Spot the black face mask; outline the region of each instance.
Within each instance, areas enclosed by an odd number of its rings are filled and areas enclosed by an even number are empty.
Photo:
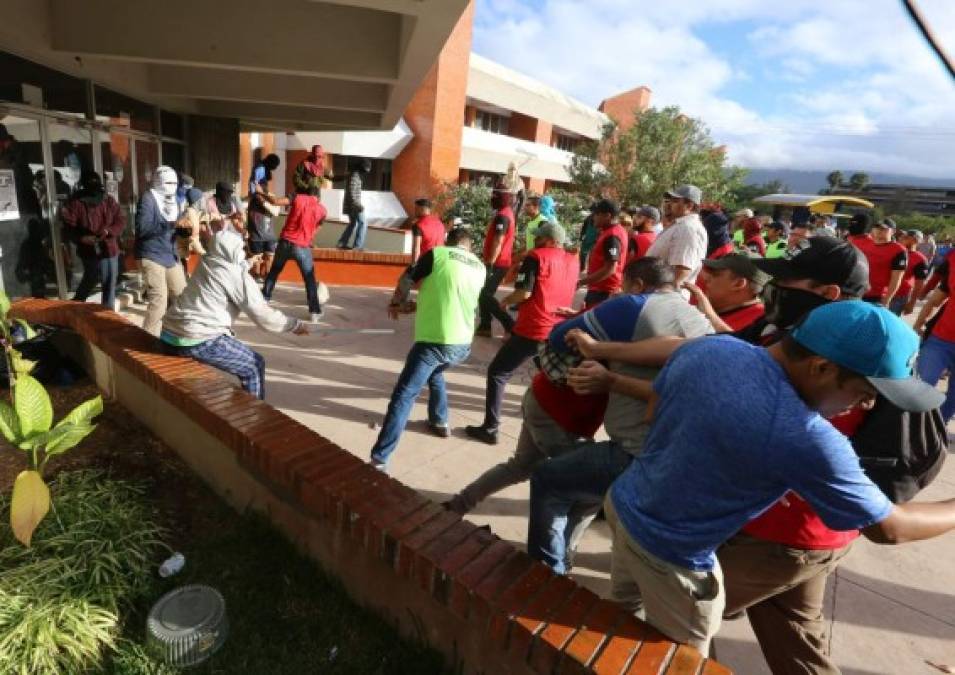
[[[832,301],[806,290],[778,286],[775,282],[769,282],[762,293],[766,310],[765,320],[781,329],[787,329],[792,327],[804,316],[814,309]]]

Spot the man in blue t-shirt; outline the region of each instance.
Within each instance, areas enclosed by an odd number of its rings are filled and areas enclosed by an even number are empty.
[[[955,502],[893,505],[865,475],[850,442],[824,419],[854,407],[870,407],[879,393],[903,409],[924,410],[940,405],[941,393],[912,377],[911,365],[918,350],[918,337],[906,324],[885,309],[855,300],[818,307],[782,341],[764,350],[726,335],[693,341],[677,350],[654,381],[653,422],[642,452],[613,485],[604,504],[613,534],[612,590],[614,597],[674,640],[691,644],[706,653],[721,620],[725,595],[715,549],[791,490],[809,503],[828,527],[838,530],[859,529],[876,543],[893,543],[933,537],[955,528]]]

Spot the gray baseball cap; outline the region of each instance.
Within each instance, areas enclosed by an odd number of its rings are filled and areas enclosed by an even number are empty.
[[[563,245],[566,238],[566,232],[562,226],[553,222],[547,221],[538,226],[534,233],[535,239],[540,237],[553,239],[558,245]]]
[[[744,254],[730,254],[717,259],[703,259],[704,267],[715,270],[728,269],[738,276],[749,280],[758,293],[771,279],[770,275],[756,267],[751,256]]]
[[[658,209],[654,206],[644,205],[638,211],[636,215],[644,216],[651,218],[655,222],[660,222],[660,213]]]
[[[696,205],[700,204],[702,200],[702,194],[701,189],[693,185],[686,184],[667,191],[665,195],[672,198],[686,199]]]

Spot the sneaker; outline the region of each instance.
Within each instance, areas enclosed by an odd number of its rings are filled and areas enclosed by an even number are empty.
[[[498,435],[496,431],[491,431],[487,429],[482,425],[470,425],[465,427],[465,431],[466,435],[473,439],[477,440],[490,445],[496,445],[498,442]]]
[[[386,462],[381,462],[372,458],[369,462],[372,466],[374,468],[379,471],[383,473],[388,473],[388,468]]]
[[[450,437],[450,428],[448,424],[435,424],[428,421],[428,428],[431,433],[436,436],[442,438],[446,438]]]
[[[317,312],[310,312],[310,322],[314,324],[318,323],[324,316],[324,312],[321,310]]]
[[[478,327],[474,333],[476,337],[489,337],[487,338],[493,337],[491,328],[484,328]]]

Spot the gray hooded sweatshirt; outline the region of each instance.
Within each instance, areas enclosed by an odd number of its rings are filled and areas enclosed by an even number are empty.
[[[176,299],[163,318],[163,331],[177,337],[190,340],[207,340],[231,333],[234,320],[243,311],[261,328],[276,333],[293,331],[300,322],[270,307],[265,301],[257,284],[248,272],[242,237],[230,231],[222,231],[213,236],[201,261],[182,294]]]

